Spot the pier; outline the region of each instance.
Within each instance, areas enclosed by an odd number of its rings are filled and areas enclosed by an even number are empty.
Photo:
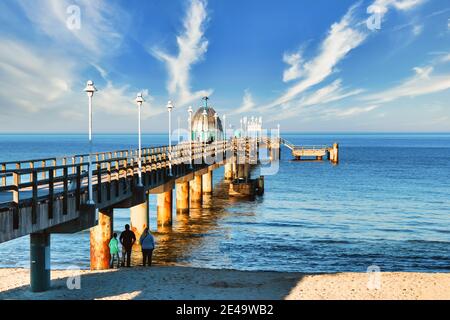
[[[270,153],[278,155],[280,150],[272,150],[273,146],[279,146],[278,138],[270,139],[234,138],[228,140],[220,140],[207,144],[203,142],[183,142],[169,148],[168,146],[141,149],[141,169],[139,169],[139,152],[122,150],[92,154],[92,175],[93,205],[88,200],[89,190],[88,185],[89,171],[87,159],[88,155],[78,155],[59,158],[35,159],[31,160],[0,163],[0,244],[30,234],[30,246],[31,290],[36,292],[48,290],[50,286],[50,234],[79,232],[90,228],[90,242],[91,270],[100,270],[109,268],[109,251],[108,244],[113,232],[114,208],[130,208],[130,227],[138,239],[145,228],[149,225],[148,194],[157,194],[157,225],[170,228],[172,221],[173,190],[175,189],[176,212],[189,214],[189,208],[202,208],[202,197],[212,195],[212,175],[215,170],[225,165],[225,176],[231,178],[231,183],[240,177],[250,178],[250,168],[258,163],[251,150],[258,150],[262,144],[269,145]],[[142,185],[139,184],[141,174]]]

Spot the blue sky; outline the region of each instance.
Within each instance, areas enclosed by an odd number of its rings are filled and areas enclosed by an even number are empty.
[[[136,128],[136,107],[133,102],[137,92],[143,91],[146,101],[143,112],[143,131],[160,132],[166,129],[167,115],[165,105],[169,99],[175,102],[174,124],[179,117],[185,127],[188,106],[199,107],[202,95],[209,94],[211,103],[221,115],[226,114],[229,123],[238,124],[241,116],[262,116],[266,127],[276,127],[278,122],[284,131],[450,131],[450,4],[443,0],[342,0],[338,1],[258,0],[97,1],[93,0],[5,0],[0,3],[0,109],[0,132],[85,132],[87,124],[87,99],[83,91],[86,80],[93,79],[99,91],[94,96],[94,132],[134,132]]]

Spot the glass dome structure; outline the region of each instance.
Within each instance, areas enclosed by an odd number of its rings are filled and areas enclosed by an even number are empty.
[[[205,106],[198,109],[193,116],[192,121],[192,140],[194,141],[211,142],[217,140],[221,140],[223,137],[223,131],[222,122],[220,118],[221,117],[217,117],[217,133],[216,130],[216,120],[214,116],[216,112],[213,108],[208,106]],[[206,115],[203,114],[206,109]]]

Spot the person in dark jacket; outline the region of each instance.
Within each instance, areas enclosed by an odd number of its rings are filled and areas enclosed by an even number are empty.
[[[153,235],[149,232],[149,228],[147,226],[143,232],[143,233],[140,238],[140,242],[142,249],[143,260],[143,264],[144,268],[148,263],[149,268],[151,266],[152,256],[153,251],[155,247],[155,241]]]
[[[125,226],[125,230],[121,233],[120,238],[120,242],[122,245],[125,252],[121,253],[125,256],[126,254],[126,267],[130,267],[131,254],[133,245],[136,241],[136,237],[133,231],[130,230],[130,227],[127,223]]]

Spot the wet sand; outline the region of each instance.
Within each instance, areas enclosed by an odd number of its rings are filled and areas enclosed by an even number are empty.
[[[292,273],[201,269],[188,267],[156,266],[146,269],[139,267],[126,269],[91,272],[87,270],[78,271],[52,270],[52,290],[42,293],[33,293],[29,291],[29,269],[0,269],[0,299],[115,299],[119,300],[140,299],[185,299],[189,300],[202,299],[280,299],[296,300],[313,299],[450,299],[450,273],[382,273],[379,279],[379,288],[368,289],[370,275],[363,273],[345,273],[308,275],[300,273]],[[80,275],[80,289],[69,290],[66,282],[76,275]]]

